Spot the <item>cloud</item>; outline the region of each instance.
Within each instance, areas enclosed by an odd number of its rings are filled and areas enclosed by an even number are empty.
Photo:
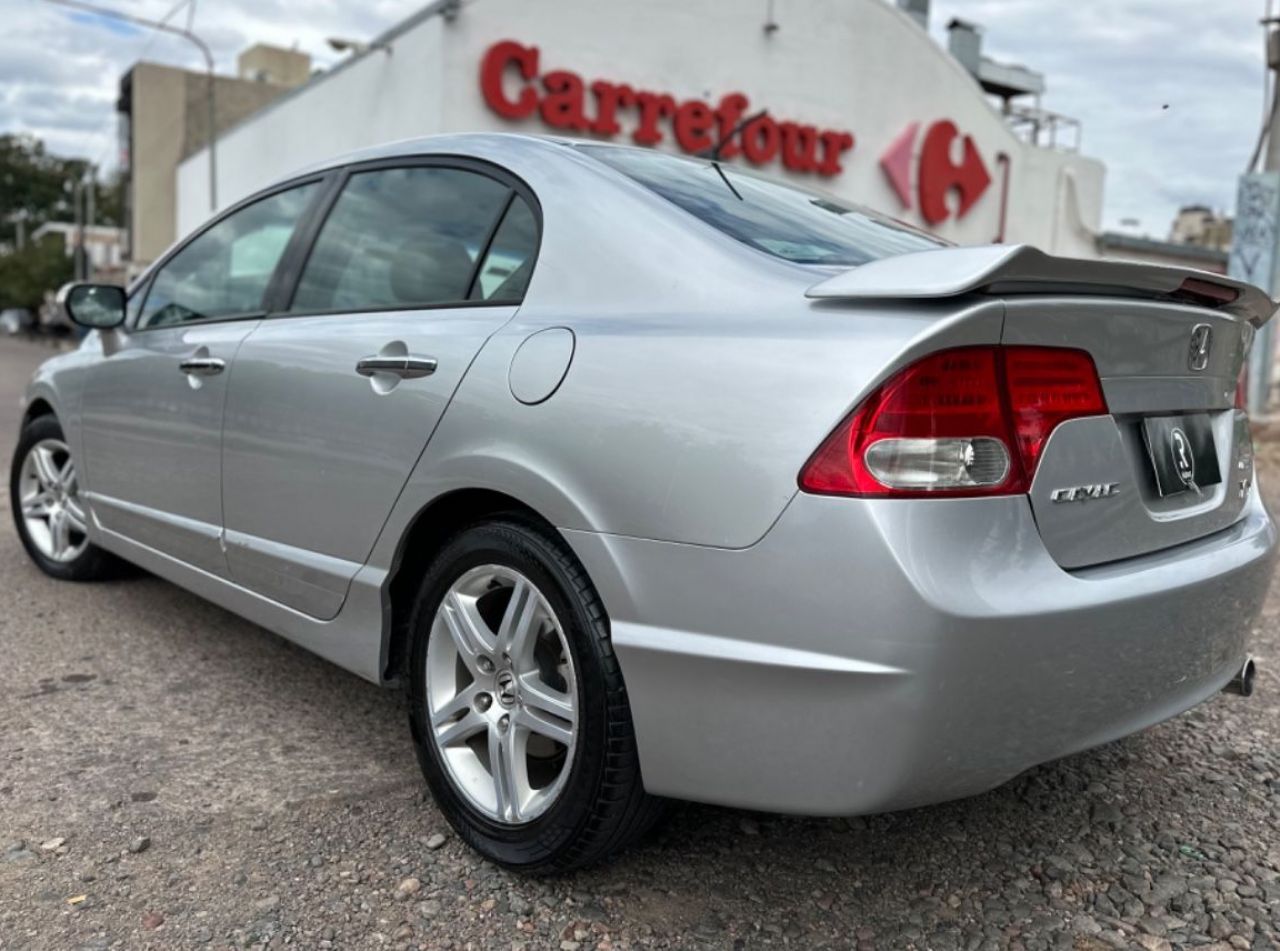
[[[41,136],[52,152],[85,157],[107,166],[115,160],[117,121],[115,107],[120,78],[139,58],[186,68],[204,69],[200,51],[182,38],[90,13],[35,0],[0,0],[0,21],[8,25],[0,35],[0,132],[27,132]],[[299,14],[300,4],[286,0],[197,0],[192,29],[211,47],[219,72],[233,73],[237,54],[257,41],[298,48],[310,53],[316,66],[326,67],[341,57],[324,43],[327,36],[340,35],[366,39],[419,10],[427,0],[373,0],[369,2],[318,0],[305,4],[305,15]],[[99,5],[147,19],[160,20],[172,10],[177,0],[95,0]],[[186,5],[167,22],[180,27],[188,26]]]
[[[931,32],[945,45],[945,23],[955,15],[984,26],[985,51],[996,58],[1021,63],[1046,73],[1048,88],[1042,105],[1083,122],[1082,151],[1108,165],[1104,221],[1113,227],[1121,218],[1138,218],[1147,232],[1163,236],[1178,205],[1198,202],[1225,209],[1234,205],[1236,179],[1251,154],[1262,117],[1263,39],[1257,23],[1264,0],[969,0],[934,0]],[[116,148],[115,100],[120,76],[139,58],[190,68],[203,66],[198,51],[182,40],[36,0],[0,0],[0,131],[31,131],[44,137],[51,150],[110,163]],[[232,72],[237,54],[252,42],[268,42],[309,52],[319,67],[340,59],[324,42],[329,35],[369,38],[419,10],[427,0],[308,0],[304,7],[295,0],[197,0],[193,28],[211,45],[220,71]],[[164,17],[178,0],[96,0],[102,4],[153,20]],[[185,27],[189,10],[182,8],[171,22]]]
[[[1107,171],[1104,223],[1113,227],[1123,218],[1137,218],[1145,232],[1163,238],[1178,207],[1195,202],[1226,210],[1234,206],[1236,183],[1254,148],[1263,115],[1263,33],[1257,22],[1263,11],[1262,0],[1217,4],[1194,0],[935,0],[931,31],[945,44],[946,22],[957,16],[984,26],[984,51],[997,59],[1020,62],[1047,75],[1043,107],[1082,120],[1082,152],[1105,162]]]

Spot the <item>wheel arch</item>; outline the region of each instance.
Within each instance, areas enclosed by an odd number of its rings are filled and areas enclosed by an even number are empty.
[[[513,496],[492,489],[464,488],[448,492],[434,499],[417,512],[402,535],[385,588],[385,601],[387,638],[382,657],[382,675],[386,682],[399,677],[406,659],[410,640],[409,621],[418,585],[439,552],[450,539],[465,527],[504,515],[531,520],[549,531],[560,534],[551,522],[531,506]]]
[[[23,414],[21,425],[24,427],[35,419],[45,416],[57,416],[56,412],[52,403],[42,396],[37,396],[30,401]]]

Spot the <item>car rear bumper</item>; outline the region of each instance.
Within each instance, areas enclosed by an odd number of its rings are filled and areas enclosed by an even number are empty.
[[[1245,641],[1270,582],[1277,532],[1255,492],[1241,521],[1227,530],[1171,550],[1094,569],[1065,572],[1045,552],[1025,497],[911,502],[857,500],[798,495],[770,532],[751,549],[725,550],[571,531],[565,532],[602,594],[630,696],[646,787],[655,794],[741,807],[806,814],[846,815],[895,809],[974,794],[999,784],[1034,765],[1135,732],[1186,710],[1222,689],[1246,657]]]

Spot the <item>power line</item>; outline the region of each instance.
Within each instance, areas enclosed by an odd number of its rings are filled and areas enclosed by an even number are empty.
[[[215,100],[215,63],[209,46],[198,36],[189,30],[170,25],[166,22],[152,20],[79,0],[45,0],[50,3],[92,13],[99,16],[139,25],[181,37],[197,47],[205,60],[207,75],[206,93],[207,113],[207,148],[209,159],[209,193],[211,210],[217,209],[216,181],[216,142],[217,134]]]
[[[144,57],[161,35],[157,32],[151,32],[145,39],[131,59],[135,63]],[[166,24],[185,6],[195,7],[195,0],[179,0],[176,4],[156,22]],[[97,166],[101,165],[105,157],[115,147],[112,142],[103,147],[91,164]],[[96,130],[95,135],[103,135],[114,119],[114,114],[110,113]],[[71,4],[58,3],[57,0],[44,0],[54,5],[63,6],[71,6]]]

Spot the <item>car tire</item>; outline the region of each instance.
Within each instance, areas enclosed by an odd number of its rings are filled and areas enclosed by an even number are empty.
[[[78,486],[74,476],[75,468],[60,424],[53,415],[44,415],[29,421],[22,429],[11,464],[10,487],[11,509],[18,535],[29,556],[44,573],[59,580],[76,581],[93,581],[116,577],[122,573],[124,563],[89,541],[83,529],[87,516],[83,507],[78,504]],[[46,447],[59,447],[57,456],[72,474],[69,485],[62,490],[58,504],[65,508],[73,506],[81,527],[79,531],[74,530],[62,557],[56,557],[51,550],[48,537],[36,538],[24,509],[24,486],[31,482],[30,470],[25,469],[33,452]]]
[[[406,677],[412,735],[421,769],[442,812],[463,841],[499,865],[530,872],[551,874],[596,863],[618,852],[649,830],[665,811],[665,802],[644,792],[627,693],[610,638],[608,623],[600,598],[576,558],[552,530],[531,519],[516,515],[474,525],[453,536],[444,546],[420,586],[410,623],[412,640]],[[503,642],[498,612],[506,619],[517,585],[531,585],[530,603],[540,594],[541,615],[529,625],[543,632],[533,636],[543,657],[534,673],[520,674],[519,684],[546,687],[545,677],[558,678],[567,698],[576,690],[575,734],[570,747],[552,744],[525,730],[527,749],[538,741],[561,757],[558,778],[530,794],[531,804],[559,789],[536,816],[495,816],[504,801],[501,791],[486,804],[485,759],[494,778],[499,773],[488,750],[494,738],[501,742],[491,717],[509,703],[513,725],[533,694],[508,697],[501,688],[501,668],[483,714],[479,712],[480,693],[472,710],[461,693],[486,686],[477,680],[464,687],[448,686],[457,668],[459,681],[470,677],[448,616],[444,599],[453,607],[463,584],[485,584],[487,591],[473,602],[477,618],[489,605],[497,664],[517,669],[520,661],[496,654]],[[489,725],[468,740],[472,747],[442,745],[441,695],[451,692],[465,704],[457,722],[490,716]],[[529,776],[555,762],[512,753]],[[463,773],[473,756],[479,766]],[[512,587],[501,605],[506,579]],[[507,799],[521,800],[520,791]]]

